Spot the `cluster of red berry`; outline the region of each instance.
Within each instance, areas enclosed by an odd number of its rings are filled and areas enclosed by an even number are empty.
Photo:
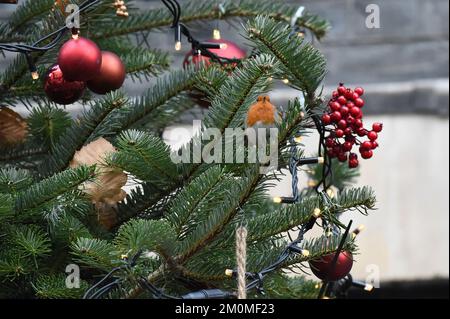
[[[328,135],[325,141],[327,148],[328,155],[332,158],[336,158],[341,162],[349,162],[349,168],[355,168],[359,166],[358,154],[351,152],[355,146],[359,146],[359,151],[362,158],[369,159],[373,157],[373,151],[380,145],[377,143],[378,135],[382,130],[384,126],[380,123],[373,124],[371,132],[364,128],[362,119],[363,115],[362,109],[366,102],[361,98],[364,94],[364,89],[359,87],[353,90],[341,84],[337,90],[333,92],[332,98],[329,103],[327,112],[322,117],[323,126],[333,126],[333,128],[327,128]],[[361,142],[358,138],[366,137],[367,135],[368,141]]]

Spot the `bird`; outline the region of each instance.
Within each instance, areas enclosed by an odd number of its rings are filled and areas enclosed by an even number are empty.
[[[272,104],[269,96],[259,96],[256,103],[251,106],[248,111],[246,118],[246,128],[252,128],[256,129],[261,128],[274,128],[278,126],[281,122],[281,115],[277,108]]]

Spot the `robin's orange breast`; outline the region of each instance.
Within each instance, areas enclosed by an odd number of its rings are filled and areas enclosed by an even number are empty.
[[[247,127],[251,127],[260,122],[266,125],[270,125],[275,123],[275,118],[276,110],[275,106],[268,102],[258,102],[251,106],[248,112],[247,119]]]

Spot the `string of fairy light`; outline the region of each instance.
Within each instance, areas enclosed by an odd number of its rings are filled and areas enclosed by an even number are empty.
[[[301,136],[297,135],[290,140],[290,151],[289,171],[292,178],[292,197],[275,197],[274,202],[278,204],[297,204],[300,200],[298,172],[299,167],[307,165],[323,165],[322,180],[315,185],[315,189],[318,194],[329,199],[329,188],[328,181],[332,173],[331,158],[327,155],[325,141],[325,128],[321,121],[319,116],[313,115],[312,119],[320,136],[319,144],[318,157],[306,158],[298,158],[298,148],[301,142]],[[175,50],[179,52],[182,48],[182,37],[184,36],[191,45],[193,54],[204,56],[221,65],[232,63],[239,66],[241,60],[222,57],[210,50],[215,49],[225,49],[226,43],[216,43],[204,42],[197,40],[187,26],[180,22],[182,14],[181,6],[177,0],[161,0],[173,16],[171,28],[174,29],[175,41]],[[246,273],[248,283],[246,287],[247,291],[255,290],[260,294],[264,294],[264,279],[270,274],[284,266],[291,257],[300,255],[306,258],[310,255],[309,251],[300,247],[306,233],[313,228],[322,215],[321,209],[317,208],[312,213],[310,220],[299,228],[297,238],[287,245],[275,262],[258,272]],[[45,52],[57,46],[70,29],[74,38],[78,35],[78,30],[65,25],[29,45],[25,44],[6,44],[0,43],[0,50],[24,54],[26,58],[33,80],[38,78],[36,67],[31,56],[32,52]],[[89,299],[98,299],[110,294],[114,290],[122,290],[124,279],[114,276],[121,271],[131,272],[144,252],[140,251],[129,259],[127,255],[123,257],[124,264],[112,270],[96,284],[86,291],[84,298]],[[236,293],[217,289],[195,291],[181,296],[174,296],[167,294],[144,277],[139,277],[137,281],[140,287],[150,293],[154,298],[165,299],[213,299],[236,298]],[[334,295],[345,295],[350,287],[358,287],[369,291],[374,288],[367,284],[356,281],[349,275],[344,278],[331,284],[325,281],[320,287],[319,298],[326,298],[334,290]],[[349,235],[354,239],[364,228],[360,227],[350,233],[352,220],[346,228],[335,254],[331,269],[336,266],[338,256],[344,247]],[[74,15],[86,12],[102,0],[87,0],[80,5],[77,11],[70,14]],[[128,16],[124,1],[118,0],[114,3],[118,16]],[[293,16],[291,22],[293,29],[297,24],[297,20],[302,17],[305,7],[300,7]],[[220,40],[220,33],[218,23],[214,29],[213,36],[215,40]],[[228,268],[224,273],[229,277],[235,277],[237,272]],[[222,4],[217,4],[219,17],[226,12]],[[305,30],[297,30],[296,33],[301,36],[305,35]],[[284,79],[283,83],[288,84],[290,80]]]

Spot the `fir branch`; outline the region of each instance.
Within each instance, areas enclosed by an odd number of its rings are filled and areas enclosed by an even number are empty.
[[[282,74],[286,75],[292,86],[305,92],[312,97],[326,74],[326,61],[323,55],[315,48],[312,45],[304,43],[304,40],[296,35],[292,36],[292,29],[284,24],[275,21],[266,16],[259,16],[249,22],[245,27],[248,38],[252,41],[261,52],[271,54],[283,65]]]
[[[0,222],[3,222],[4,220],[8,220],[14,217],[14,202],[12,196],[8,194],[1,194],[0,192]]]
[[[52,148],[51,161],[46,169],[48,176],[67,167],[75,154],[82,146],[105,134],[98,127],[108,128],[112,125],[109,116],[112,112],[125,106],[127,102],[122,93],[113,93],[108,95],[103,99],[91,104],[90,110],[84,112],[60,138],[58,143]]]
[[[48,13],[56,1],[52,0],[41,0],[37,1],[33,0],[29,0],[22,3],[14,12],[10,19],[9,23],[12,29],[15,30],[20,29],[34,21],[41,16]]]
[[[329,175],[332,176],[331,185],[335,187],[341,191],[352,185],[360,175],[359,169],[350,169],[347,163],[340,163],[337,159],[333,159],[331,168],[333,172]],[[323,170],[321,166],[315,165],[308,168],[307,173],[310,179],[314,181],[321,181],[323,174]]]
[[[94,269],[99,269],[108,272],[114,267],[114,260],[118,260],[120,256],[117,254],[116,249],[113,244],[105,240],[86,238],[79,238],[71,244],[71,251],[75,261]]]
[[[159,75],[164,71],[168,70],[170,65],[170,59],[168,54],[157,49],[149,49],[141,47],[131,46],[129,42],[125,39],[119,39],[109,39],[105,40],[101,39],[96,44],[103,50],[109,51],[113,52],[119,56],[126,67],[127,76],[131,77],[134,80],[149,80],[150,77]]]
[[[283,24],[290,23],[291,19],[298,7],[293,5],[289,5],[279,1],[275,1],[264,3],[257,0],[222,1],[222,5],[226,12],[221,12],[217,6],[217,2],[209,0],[199,0],[201,1],[190,2],[186,4],[182,4],[182,13],[181,22],[186,23],[203,20],[229,19],[234,17],[247,18],[253,17],[261,14],[265,14],[276,20],[285,22]],[[121,23],[112,23],[105,28],[106,32],[99,32],[94,34],[94,38],[105,38],[126,35],[132,33],[157,29],[171,25],[173,18],[169,11],[165,8],[150,9],[144,13],[131,15],[128,19],[121,21]],[[299,18],[297,22],[297,26],[311,30],[315,35],[319,39],[323,37],[329,28],[329,23],[317,16],[305,13],[303,17]]]
[[[223,171],[220,167],[213,167],[195,179],[180,192],[171,202],[167,214],[167,218],[174,228],[180,240],[190,233],[190,229],[195,227],[199,220],[198,212],[202,211],[202,214],[206,214],[211,210],[211,206],[215,206],[218,201],[220,203],[219,192],[227,191],[221,181],[224,179],[225,175]],[[212,197],[214,197],[214,201],[211,201]],[[207,204],[210,209],[207,209]]]
[[[297,204],[289,205],[283,205],[279,208],[275,210],[269,210],[266,214],[262,214],[246,220],[248,224],[249,233],[248,238],[249,242],[259,241],[289,231],[295,227],[307,223],[312,217],[315,209],[319,208],[324,214],[323,218],[330,222],[336,222],[339,215],[347,210],[353,210],[357,209],[363,212],[374,209],[375,197],[372,191],[368,188],[356,188],[349,189],[341,193],[329,203],[325,202],[322,197],[312,195],[304,199]],[[228,229],[227,232],[230,236],[234,229]],[[227,238],[227,234],[223,237]]]
[[[33,178],[29,171],[22,169],[8,168],[0,169],[0,193],[12,194],[16,194],[17,192],[22,190],[30,186],[33,182]]]
[[[43,275],[36,278],[32,284],[34,290],[37,297],[41,299],[81,299],[84,293],[88,288],[88,284],[85,280],[80,280],[80,288],[67,288],[66,281],[67,277],[63,274],[59,274],[57,275]]]
[[[118,151],[111,156],[106,162],[111,166],[119,168],[130,173],[141,180],[157,185],[172,183],[178,179],[177,168],[172,162],[170,158],[170,149],[161,139],[144,132],[130,130],[121,134],[116,143]]]
[[[204,247],[212,241],[223,231],[227,224],[231,222],[236,215],[241,204],[246,202],[246,201],[258,183],[260,176],[252,171],[254,170],[249,170],[246,174],[239,179],[234,180],[234,183],[225,195],[224,201],[213,210],[206,220],[195,228],[189,236],[184,240],[183,240],[179,249],[180,256],[176,259],[178,263],[182,264]]]
[[[49,104],[34,106],[31,112],[27,119],[30,133],[34,141],[49,148],[53,147],[58,141],[60,137],[72,123],[69,113],[64,110]]]
[[[147,116],[153,112],[158,112],[163,109],[168,102],[193,86],[195,79],[195,70],[191,68],[186,70],[174,71],[162,79],[158,79],[156,85],[150,89],[142,96],[132,101],[128,108],[129,112],[121,119],[121,130],[125,130],[131,128]]]
[[[166,221],[162,221],[135,219],[121,226],[115,239],[114,238],[114,243],[117,249],[123,254],[128,254],[132,255],[136,253],[140,250],[153,251],[160,253],[165,254],[174,247],[176,235],[172,227]]]
[[[63,172],[50,177],[40,182],[33,185],[27,189],[18,193],[15,205],[15,210],[19,218],[25,218],[32,213],[42,213],[41,208],[53,202],[58,201],[58,197],[76,190],[84,183],[91,180],[94,177],[95,167],[88,167],[80,166],[79,168],[67,170]]]

